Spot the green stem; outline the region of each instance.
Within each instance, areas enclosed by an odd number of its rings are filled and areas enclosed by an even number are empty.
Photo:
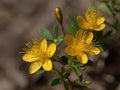
[[[74,67],[74,71],[80,81],[81,81],[80,78],[81,80],[80,75],[76,67]]]
[[[61,28],[64,36],[65,36],[65,31],[62,23],[60,23]]]

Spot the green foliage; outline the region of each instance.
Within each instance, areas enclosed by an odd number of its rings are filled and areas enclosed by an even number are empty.
[[[44,73],[45,71],[41,68],[38,72],[37,70],[37,74],[40,75]]]
[[[78,65],[78,69],[82,71],[86,70],[85,69],[85,66],[81,65]]]
[[[110,10],[106,5],[105,3],[102,3],[99,8],[103,10],[109,14],[109,15],[113,15],[112,14]]]
[[[72,25],[68,24],[67,27],[68,32],[69,31],[71,35],[75,36],[76,30]]]
[[[77,20],[76,16],[75,16],[71,14],[69,14],[69,18],[72,22],[76,30],[78,30],[80,27],[77,21]]]
[[[57,37],[56,40],[56,44],[58,45],[64,40],[64,36],[62,35],[61,35]]]
[[[64,64],[68,64],[68,57],[64,56],[62,56],[61,59]]]
[[[66,79],[70,76],[70,73],[66,73],[62,76]]]
[[[86,80],[81,83],[85,86],[89,86],[92,82],[90,80]]]
[[[51,32],[45,28],[41,28],[39,31],[42,36],[43,36],[48,40],[53,40],[53,38]]]
[[[88,61],[86,65],[91,66],[93,66],[93,61],[89,60]]]
[[[54,79],[51,83],[51,86],[53,86],[57,85],[61,83],[61,79],[59,78]]]
[[[64,81],[63,83],[65,88],[65,90],[69,90],[69,85],[66,85],[68,84]]]
[[[116,34],[116,30],[112,30],[108,32],[104,35],[103,40],[104,38],[104,40],[111,37]]]
[[[54,27],[53,35],[52,33],[53,39],[56,39],[58,36],[58,31],[59,29],[57,25]]]

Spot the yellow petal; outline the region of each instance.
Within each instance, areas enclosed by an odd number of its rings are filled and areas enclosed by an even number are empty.
[[[45,56],[49,57],[48,58],[52,57],[56,50],[56,44],[52,43],[48,46],[48,47],[46,51]]]
[[[78,23],[80,26],[81,27],[84,29],[88,29],[88,24],[86,20],[81,16],[78,16],[77,19]]]
[[[86,54],[82,52],[78,54],[77,57],[78,61],[82,64],[86,64],[88,60],[88,58]]]
[[[76,47],[71,45],[69,45],[65,50],[66,54],[71,56],[75,56],[76,54]]]
[[[31,63],[29,69],[29,73],[32,74],[38,71],[41,67],[42,63],[38,60],[38,61]]]
[[[99,31],[105,28],[105,24],[99,24],[101,25],[96,25],[94,28],[95,31]]]
[[[96,16],[97,16],[97,12],[96,11],[88,10],[85,15],[88,23],[90,24],[92,24],[90,23],[94,21]]]
[[[87,35],[85,39],[85,42],[88,44],[90,44],[93,39],[93,34],[94,33],[91,32],[87,33]]]
[[[85,35],[86,31],[81,29],[76,32],[76,36],[77,42],[81,42],[84,41],[85,37],[86,33]]]
[[[32,54],[28,52],[29,53],[27,53],[24,55],[23,55],[22,59],[27,62],[33,62],[38,60],[39,58]]]
[[[76,41],[74,37],[70,35],[66,35],[65,37],[65,41],[66,45],[70,45],[76,43]]]
[[[96,55],[100,53],[100,49],[96,47],[93,46],[89,46],[85,51],[87,53],[92,55]]]
[[[50,59],[48,59],[42,66],[45,71],[51,71],[52,69],[52,63]]]
[[[40,42],[39,49],[41,53],[42,53],[46,52],[47,48],[47,42],[45,38],[42,38]]]
[[[98,25],[101,24],[105,21],[105,18],[103,17],[99,17],[97,20],[96,24]]]

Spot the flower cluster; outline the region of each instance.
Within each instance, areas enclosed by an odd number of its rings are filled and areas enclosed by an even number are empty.
[[[93,37],[94,39],[94,35],[92,31],[92,30],[99,31],[105,28],[105,24],[103,23],[105,20],[105,19],[102,15],[100,11],[94,10],[88,10],[86,13],[86,19],[85,19],[81,16],[77,16],[77,22],[80,27],[78,30],[77,29],[74,36],[70,34],[65,34],[65,32],[63,26],[62,27],[62,31],[64,31],[64,36],[63,40],[64,40],[67,46],[65,49],[66,54],[73,57],[75,56],[78,61],[82,64],[86,64],[88,61],[88,59],[87,54],[96,55],[97,55],[100,53],[100,49],[98,47],[97,48],[95,43],[94,45]],[[33,43],[30,42],[26,43],[27,48],[24,48],[24,53],[25,53],[22,58],[24,61],[29,62],[31,63],[29,69],[29,73],[32,74],[38,71],[41,67],[46,71],[51,71],[53,67],[51,59],[55,52],[57,47],[56,39],[60,40],[58,36],[58,39],[57,36],[58,35],[54,35],[53,36],[53,37],[56,36],[56,38],[54,38],[52,43],[48,45],[47,46],[47,42],[46,38],[43,38],[38,41],[37,40],[33,40]],[[56,17],[60,24],[61,26],[62,24],[63,19],[62,17],[62,13],[60,9],[61,8],[55,8],[55,13]],[[52,36],[50,35],[46,36],[49,37],[47,36],[52,37]],[[48,33],[48,32],[49,31],[45,32]],[[51,42],[52,40],[52,38],[51,38]],[[55,32],[57,32],[56,30]]]
[[[102,16],[101,12],[94,10],[88,10],[86,13],[86,20],[81,16],[77,16],[77,20],[80,27],[79,31],[78,29],[75,36],[75,37],[71,35],[67,35],[65,36],[65,40],[67,47],[65,50],[68,55],[72,56],[76,56],[78,61],[82,64],[86,64],[88,60],[88,58],[86,54],[87,53],[92,55],[96,55],[100,53],[100,49],[96,47],[95,46],[94,42],[93,41],[93,35],[94,37],[92,30],[99,31],[104,29],[105,28],[105,24],[103,23],[105,20],[106,19]]]

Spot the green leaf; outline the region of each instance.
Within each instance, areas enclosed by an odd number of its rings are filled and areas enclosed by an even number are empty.
[[[39,75],[43,74],[45,71],[42,69],[41,69],[36,73]]]
[[[111,37],[116,34],[116,30],[112,30],[108,32],[104,35],[104,39]]]
[[[56,44],[58,45],[63,41],[64,37],[65,36],[60,35],[62,36],[58,36],[56,40],[57,40]]]
[[[41,35],[48,39],[49,40],[53,40],[53,38],[51,32],[45,28],[41,28],[39,31]]]
[[[90,80],[86,80],[82,82],[84,83],[83,84],[86,86],[90,85],[92,82]]]
[[[112,15],[112,14],[109,8],[103,3],[104,4],[101,4],[99,8],[103,10],[109,14]]]
[[[62,56],[61,59],[64,63],[64,64],[68,64],[68,57],[64,56]]]
[[[61,73],[62,75],[65,71],[65,68],[63,67],[61,67]]]
[[[90,60],[89,59],[86,65],[93,66],[93,62]]]
[[[81,63],[77,60],[75,61],[74,62],[75,67],[77,65]]]
[[[59,78],[54,79],[51,83],[51,86],[53,86],[57,85],[61,83],[61,79]]]
[[[69,90],[69,87],[65,81],[64,80],[64,84],[65,90]]]
[[[67,27],[67,29],[70,33],[71,34],[74,36],[75,36],[76,31],[74,27],[72,25],[68,24]]]
[[[78,65],[78,69],[82,71],[86,70],[85,69],[85,66],[82,66]]]
[[[77,20],[76,16],[75,16],[71,14],[70,13],[69,18],[73,23],[75,27],[76,30],[77,28],[77,31],[80,27]]]
[[[54,27],[53,35],[53,39],[56,39],[58,36],[58,31],[59,29],[57,25]]]
[[[82,73],[80,76],[79,74],[79,79],[81,83],[83,79],[83,77]]]
[[[70,73],[66,73],[63,75],[66,80],[70,75]]]

